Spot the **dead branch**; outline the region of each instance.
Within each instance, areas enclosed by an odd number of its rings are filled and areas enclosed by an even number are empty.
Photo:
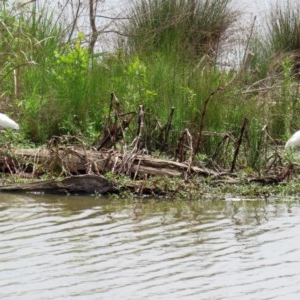
[[[196,146],[194,150],[196,152],[194,153],[198,153],[200,151],[202,140],[202,134],[204,127],[204,121],[208,104],[211,99],[215,94],[221,90],[225,89],[224,88],[219,86],[219,87],[210,93],[204,102],[201,112],[200,117],[200,122],[198,132],[198,138],[196,142]]]
[[[175,152],[175,160],[177,160],[177,158],[180,162],[187,161],[190,163],[188,164],[192,164],[194,152],[193,149],[192,136],[187,128],[185,130],[181,132],[177,148]],[[187,154],[189,154],[189,156],[187,159]]]
[[[134,112],[122,113],[122,107],[120,102],[113,92],[111,94],[111,98],[109,110],[109,113],[104,124],[102,137],[99,142],[95,142],[99,144],[96,147],[98,151],[104,148],[110,148],[115,147],[117,142],[121,140],[124,145],[124,132],[126,128],[128,128],[132,120],[136,113]]]
[[[239,154],[239,150],[242,143],[242,141],[246,128],[246,127],[248,123],[248,119],[246,118],[244,118],[240,133],[239,139],[238,139],[232,163],[230,172],[232,173],[235,169],[236,162],[238,154]]]
[[[163,138],[161,149],[162,153],[164,151],[167,144],[168,136],[169,138],[169,133],[171,128],[172,122],[173,117],[175,108],[173,107],[171,107],[170,113],[166,124],[162,129],[161,136],[162,134]]]
[[[133,162],[140,149],[141,145],[141,141],[142,133],[144,126],[144,114],[143,105],[140,105],[139,107],[138,126],[137,135],[129,147],[133,149],[127,154],[125,154],[122,163],[120,170],[120,172],[123,172],[128,173],[128,170],[130,170]],[[137,174],[137,171],[134,173]]]
[[[120,170],[124,164],[124,160],[129,158],[127,156],[115,151],[105,151],[87,150],[85,151],[77,147],[71,146],[60,148],[59,147],[57,155],[62,159],[57,160],[59,174],[64,167],[66,174],[78,175],[76,174],[86,174],[88,168],[87,167],[92,161],[94,168],[91,173],[93,174],[103,173],[115,171],[114,172],[122,173]],[[207,168],[194,166],[187,163],[178,162],[171,160],[154,158],[148,155],[137,153],[134,157],[133,155],[131,162],[123,172],[135,174],[143,176],[144,175],[170,176],[181,177],[184,173],[189,172],[196,175],[203,176],[218,176],[219,173]],[[44,148],[39,149],[17,149],[11,152],[11,157],[19,163],[15,164],[21,168],[28,165],[28,164],[33,165],[32,170],[40,176],[48,172],[51,165],[51,150]],[[5,162],[3,157],[0,157],[0,168],[4,166]]]

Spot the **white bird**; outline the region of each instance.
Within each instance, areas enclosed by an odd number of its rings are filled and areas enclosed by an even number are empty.
[[[288,139],[288,140],[285,145],[285,149],[298,148],[300,148],[300,130],[296,132]]]
[[[15,121],[11,119],[6,115],[2,113],[0,113],[0,127],[7,128],[11,128],[17,130],[19,130],[19,126]]]

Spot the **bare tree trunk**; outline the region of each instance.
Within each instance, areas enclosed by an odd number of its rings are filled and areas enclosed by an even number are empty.
[[[97,7],[99,2],[103,2],[103,0],[89,0],[89,15],[91,30],[91,38],[89,44],[89,53],[92,54],[94,53],[95,44],[96,44],[99,34],[98,30],[97,29],[96,21]]]

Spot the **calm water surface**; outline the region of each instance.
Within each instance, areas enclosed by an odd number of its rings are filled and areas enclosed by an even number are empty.
[[[300,292],[300,208],[299,199],[287,200],[273,200],[267,203],[263,200],[203,200],[188,202],[155,200],[114,200],[106,198],[80,197],[58,197],[0,194],[0,299],[211,299],[298,299]]]

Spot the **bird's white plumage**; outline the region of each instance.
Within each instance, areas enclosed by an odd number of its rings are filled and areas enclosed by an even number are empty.
[[[300,130],[296,132],[289,138],[289,139],[286,143],[285,145],[285,149],[294,148],[300,148]]]
[[[7,128],[11,128],[17,130],[19,130],[19,126],[15,121],[11,119],[6,115],[2,113],[0,113],[0,127]]]

